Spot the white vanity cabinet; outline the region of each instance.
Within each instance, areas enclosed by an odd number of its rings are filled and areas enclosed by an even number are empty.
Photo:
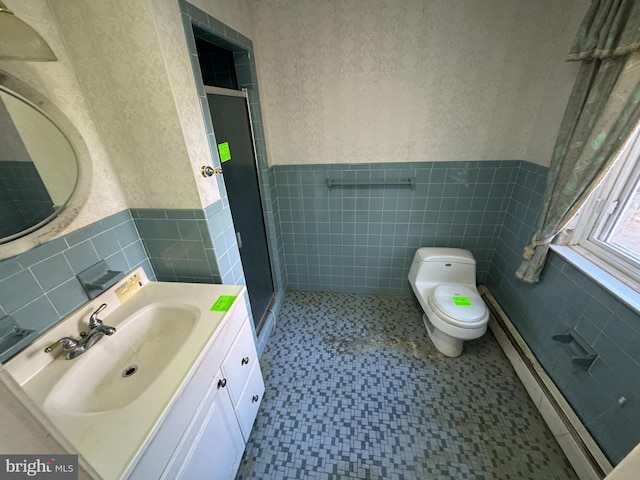
[[[128,478],[144,480],[152,479],[234,479],[264,392],[264,386],[246,305],[242,297],[238,297],[217,337],[186,386],[166,415],[155,435],[141,455]]]
[[[182,478],[187,479],[226,479],[234,477],[243,453],[245,443],[236,419],[233,406],[228,395],[219,385],[225,380],[222,372],[218,371],[190,425],[174,453],[161,478],[174,479]]]
[[[6,370],[55,427],[104,480],[141,479],[225,479],[234,477],[262,399],[264,388],[246,302],[245,286],[150,281],[140,266],[104,292],[68,316],[4,365]],[[76,337],[95,310],[103,310],[101,320],[117,329],[116,333],[103,339],[85,353],[70,361],[60,354],[52,354],[45,348],[63,337]]]

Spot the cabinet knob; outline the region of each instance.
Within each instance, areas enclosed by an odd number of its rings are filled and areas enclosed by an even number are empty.
[[[226,387],[227,382],[228,381],[224,378],[218,381],[217,387],[218,389]]]
[[[259,396],[258,395],[254,395],[252,398],[252,403],[258,402],[259,398]]]
[[[241,364],[243,365],[247,365],[249,362],[249,357],[244,357],[243,359],[242,357]]]

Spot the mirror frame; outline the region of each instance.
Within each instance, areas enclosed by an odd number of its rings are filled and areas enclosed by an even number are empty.
[[[68,141],[75,155],[78,169],[75,187],[66,203],[49,217],[35,225],[9,238],[9,241],[0,244],[0,261],[30,250],[38,246],[61,236],[63,231],[73,222],[87,201],[91,187],[92,179],[92,164],[88,148],[81,135],[71,121],[50,101],[36,90],[17,78],[5,71],[0,70],[0,89],[22,100],[51,121]]]

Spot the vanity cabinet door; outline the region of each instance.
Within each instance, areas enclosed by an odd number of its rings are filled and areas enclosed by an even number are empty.
[[[193,420],[188,431],[182,440],[162,478],[173,479],[197,480],[201,479],[214,480],[233,479],[235,475],[243,453],[245,443],[235,418],[233,406],[228,395],[226,386],[222,386],[223,378],[222,372],[218,371],[208,392]]]
[[[222,369],[228,381],[228,385],[229,393],[235,407],[238,403],[254,367],[257,366],[259,371],[259,363],[249,319],[247,318],[244,323],[223,363]]]
[[[259,364],[255,364],[252,370],[243,392],[239,400],[235,405],[235,412],[243,435],[246,441],[249,437],[250,433],[258,412],[265,388]]]

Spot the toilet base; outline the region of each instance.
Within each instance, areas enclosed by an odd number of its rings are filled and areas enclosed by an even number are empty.
[[[423,321],[430,339],[438,351],[449,357],[457,357],[461,355],[463,348],[463,340],[452,337],[435,328],[429,320],[426,314],[423,314]]]

